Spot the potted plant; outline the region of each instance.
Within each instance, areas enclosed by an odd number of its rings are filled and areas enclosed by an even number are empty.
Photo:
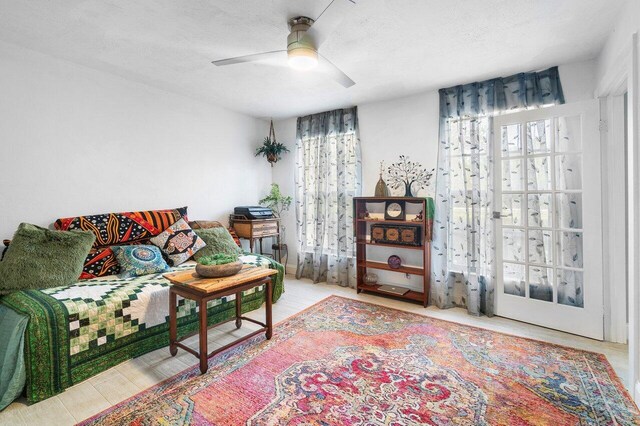
[[[268,195],[259,201],[259,204],[271,208],[275,216],[279,218],[284,211],[288,211],[292,202],[292,196],[285,196],[282,194],[278,184],[273,183],[271,186],[271,190]],[[280,222],[280,245],[276,244],[271,245],[274,250],[281,250],[285,236],[285,226]]]
[[[243,264],[239,259],[237,255],[233,255],[222,253],[218,253],[213,255],[201,257],[197,262],[195,270],[197,274],[203,277],[223,277],[233,275],[239,272],[242,268]]]
[[[285,196],[282,194],[278,184],[274,183],[271,186],[271,190],[269,194],[265,197],[259,201],[259,204],[271,208],[271,209],[277,217],[280,217],[283,212],[288,210],[292,202],[292,196]]]
[[[264,138],[262,146],[258,147],[255,155],[258,156],[262,155],[265,156],[272,167],[281,158],[281,154],[289,152],[289,149],[283,144],[276,141],[275,133],[272,120],[271,122],[269,136]]]

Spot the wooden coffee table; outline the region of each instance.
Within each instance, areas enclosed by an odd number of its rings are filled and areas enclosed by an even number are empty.
[[[208,368],[208,358],[240,342],[248,339],[264,331],[267,339],[272,338],[272,292],[273,288],[271,276],[277,274],[277,271],[253,266],[246,266],[235,275],[221,278],[206,278],[198,276],[193,270],[165,274],[164,276],[173,284],[170,288],[169,301],[170,323],[169,335],[171,356],[175,356],[179,347],[196,356],[200,361],[200,373],[205,373]],[[196,301],[199,307],[199,353],[180,342],[196,333],[183,336],[179,341],[177,337],[177,295]],[[207,354],[207,329],[235,320],[236,328],[240,328],[244,319],[263,327],[232,342]],[[266,283],[266,324],[242,315],[242,292],[258,286]],[[235,294],[235,317],[226,321],[208,326],[206,305],[208,301],[233,294]]]

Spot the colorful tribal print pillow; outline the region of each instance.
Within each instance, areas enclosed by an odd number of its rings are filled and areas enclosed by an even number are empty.
[[[159,247],[169,260],[170,265],[177,266],[191,258],[197,251],[206,246],[205,242],[196,234],[184,219],[180,219],[157,236],[150,239],[151,243]]]
[[[170,267],[164,260],[158,247],[151,245],[133,245],[131,246],[114,246],[111,248],[114,253],[119,265],[120,271],[119,278],[130,278],[148,274],[152,274],[170,271]]]
[[[54,226],[57,230],[80,230],[91,231],[96,236],[96,240],[87,258],[80,279],[86,279],[109,275],[115,275],[119,273],[118,263],[110,246],[125,244],[148,244],[149,238],[157,235],[181,218],[187,219],[187,207],[174,209],[113,213],[62,218],[55,221]]]

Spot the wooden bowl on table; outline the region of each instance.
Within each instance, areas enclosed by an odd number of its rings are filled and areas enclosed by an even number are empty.
[[[197,264],[195,268],[197,274],[202,277],[211,278],[224,277],[234,275],[238,273],[242,269],[243,265],[242,261],[238,261],[220,265],[207,265]]]

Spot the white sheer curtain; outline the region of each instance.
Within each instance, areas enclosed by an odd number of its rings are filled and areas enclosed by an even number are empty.
[[[489,135],[491,120],[488,116],[448,119],[442,130],[448,143],[447,156],[440,159],[439,167],[448,171],[441,179],[446,181],[446,194],[439,194],[440,212],[446,211],[448,230],[444,240],[436,241],[433,247],[439,269],[433,272],[440,278],[436,285],[444,280],[448,289],[447,293],[433,294],[435,303],[439,306],[466,306],[472,314],[477,314],[485,310],[486,298],[486,287],[493,287],[495,242],[491,216],[493,193],[491,142]],[[435,222],[435,233],[442,228]]]
[[[298,243],[298,263],[296,278],[309,278],[316,282],[324,281],[344,286],[356,287],[355,240],[353,230],[353,197],[361,194],[361,161],[357,121],[357,108],[343,109],[299,118],[297,128],[296,159],[296,208]]]
[[[432,300],[439,307],[463,306],[473,315],[493,315],[495,290],[495,245],[492,219],[494,190],[493,185],[493,143],[490,133],[493,116],[511,110],[564,103],[557,66],[540,72],[519,74],[440,90],[440,134],[436,188],[436,205],[432,249]],[[523,230],[505,230],[505,243],[514,260],[525,255]],[[515,190],[525,184],[521,161],[502,161],[503,172]],[[522,283],[516,282],[513,291],[523,290]],[[532,164],[538,167],[544,172],[545,164]],[[544,244],[540,256],[547,256]],[[514,198],[513,203],[523,202]]]

